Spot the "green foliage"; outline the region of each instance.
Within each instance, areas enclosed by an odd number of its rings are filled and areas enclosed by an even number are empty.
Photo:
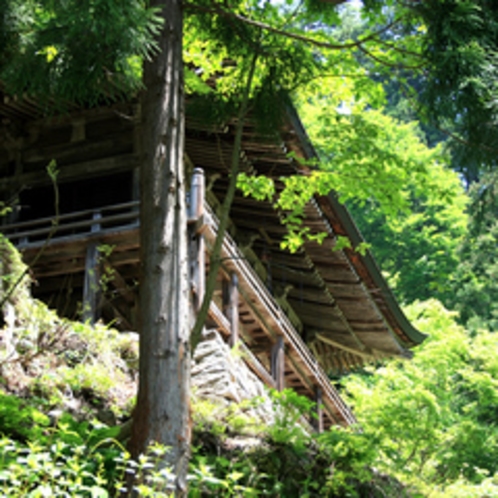
[[[123,98],[130,92],[139,88],[141,75],[135,59],[149,56],[155,48],[153,37],[157,30],[159,21],[155,11],[146,8],[143,0],[134,0],[126,2],[102,0],[62,1],[9,0],[1,3],[0,12],[0,40],[5,41],[0,46],[0,78],[10,93],[20,95],[26,92],[42,100],[57,99],[61,103],[65,100],[81,102],[95,102],[101,99]]]
[[[304,449],[306,438],[302,437],[305,433],[299,422],[302,417],[310,416],[315,404],[307,398],[299,395],[293,389],[285,389],[281,391],[271,390],[270,393],[273,407],[275,411],[275,418],[274,422],[268,429],[268,434],[272,441],[278,444],[286,443],[284,444],[294,445],[296,451],[300,451]]]
[[[137,369],[138,343],[128,334],[120,334],[116,331],[100,325],[93,327],[86,324],[68,322],[61,319],[43,303],[31,298],[28,285],[29,281],[27,276],[7,297],[6,305],[10,306],[17,325],[11,334],[5,334],[0,349],[0,373],[6,390],[19,391],[34,397],[39,408],[60,409],[70,403],[73,396],[83,398],[90,415],[100,409],[111,410],[117,418],[125,415],[131,408],[128,398],[116,389],[117,385],[130,388],[129,399],[134,395],[135,384],[131,379]],[[26,271],[17,251],[4,239],[0,239],[4,285],[9,289]]]
[[[401,188],[409,203],[409,209],[395,214],[384,214],[374,200],[361,205],[357,202],[350,203],[349,207],[364,237],[372,246],[372,251],[395,293],[398,299],[405,303],[437,297],[447,306],[453,308],[458,305],[457,286],[460,272],[456,270],[459,260],[459,247],[466,233],[468,217],[465,212],[468,200],[457,174],[436,163],[427,165],[427,175],[423,188],[417,188],[415,178],[408,177]]]
[[[300,113],[313,143],[320,157],[322,173],[318,177],[320,182],[318,191],[325,191],[333,187],[339,194],[340,200],[344,202],[354,199],[362,203],[374,198],[379,210],[387,214],[397,214],[409,208],[409,196],[405,186],[409,181],[417,193],[429,189],[442,196],[448,197],[449,192],[440,185],[431,184],[429,178],[429,169],[447,161],[441,148],[430,149],[421,140],[416,123],[402,123],[386,115],[380,110],[371,109],[368,95],[364,95],[360,101],[356,101],[351,93],[352,89],[342,82],[342,92],[333,98],[323,98],[308,99],[300,104]]]
[[[497,45],[498,21],[497,12],[492,3],[482,0],[433,0],[418,4],[417,8],[426,29],[423,48],[429,76],[422,89],[422,97],[431,118],[440,126],[454,131],[456,138],[453,142],[463,165],[476,165],[480,169],[484,165],[495,166],[498,141],[496,122],[496,84],[498,63],[497,56]]]
[[[455,272],[454,292],[455,296],[455,309],[459,311],[463,323],[472,330],[487,328],[496,332],[498,325],[498,308],[496,303],[498,298],[497,276],[498,270],[496,254],[498,243],[498,225],[496,219],[498,212],[496,173],[490,173],[483,176],[480,182],[474,184],[469,191],[470,200],[468,229],[460,244],[458,251],[459,262]]]
[[[479,489],[487,475],[492,479],[498,472],[498,426],[496,422],[498,375],[498,365],[494,353],[498,344],[498,336],[482,331],[472,339],[455,320],[455,313],[447,312],[436,300],[423,303],[416,303],[407,310],[416,327],[428,333],[429,337],[418,350],[412,362],[393,361],[362,376],[353,376],[346,380],[346,388],[353,396],[355,412],[366,436],[376,443],[378,452],[375,464],[379,469],[388,471],[425,493],[435,491],[435,496],[463,496],[456,491],[462,487]],[[486,486],[491,486],[492,480],[486,482]]]
[[[375,442],[353,429],[334,427],[321,434],[314,434],[302,417],[310,415],[315,405],[307,398],[300,396],[290,389],[280,392],[272,390],[270,394],[274,411],[274,423],[258,430],[251,436],[241,436],[229,423],[220,440],[207,425],[194,438],[194,446],[190,472],[190,496],[252,496],[359,497],[366,493],[373,497],[379,497],[392,491],[397,496],[404,496],[403,487],[392,480],[375,472],[370,468],[376,454]],[[221,416],[211,405],[208,416]],[[240,441],[235,445],[232,439]]]
[[[309,400],[288,390],[272,394],[277,422],[275,428],[268,427],[266,441],[260,439],[256,446],[235,448],[225,447],[223,441],[211,432],[197,432],[189,474],[189,496],[301,496],[314,497],[359,496],[361,486],[375,481],[381,490],[387,487],[367,468],[372,460],[372,446],[364,436],[349,430],[335,428],[314,438],[296,424],[303,413],[312,407]],[[3,396],[0,414],[0,430],[4,436],[0,440],[0,493],[4,496],[52,496],[61,495],[99,497],[114,496],[130,486],[126,476],[133,476],[133,487],[143,496],[170,496],[174,483],[174,477],[169,469],[162,465],[166,449],[158,445],[152,445],[147,453],[134,462],[116,439],[120,428],[110,428],[94,421],[79,422],[67,415],[62,416],[55,427],[50,427],[47,418],[27,402],[22,402],[13,396]]]
[[[462,321],[471,329],[489,328],[495,332],[498,328],[498,305],[496,300],[498,296],[497,278],[498,274],[498,265],[496,257],[496,250],[498,246],[498,225],[495,223],[476,236],[467,235],[460,248],[460,261],[457,268],[457,276],[454,287],[455,297],[455,309],[460,311]]]
[[[34,439],[22,444],[6,437],[0,438],[0,493],[6,497],[30,496],[34,498],[50,496],[75,496],[97,498],[107,498],[127,489],[128,476],[133,476],[133,486],[141,496],[172,497],[173,474],[161,465],[167,450],[159,445],[151,445],[147,454],[139,458],[138,462],[131,461],[130,456],[114,438],[116,430],[97,425],[81,424],[67,417],[57,427],[47,432],[47,436],[43,440]]]
[[[278,179],[281,186],[276,197],[272,179],[242,177],[238,184],[245,194],[258,198],[273,199],[275,207],[284,213],[284,222],[289,232],[283,244],[285,248],[295,251],[307,240],[322,241],[325,234],[313,233],[302,224],[305,205],[313,195],[326,195],[334,189],[342,202],[351,202],[365,210],[363,227],[371,227],[367,234],[367,239],[381,255],[381,259],[400,258],[384,266],[393,276],[404,275],[400,267],[410,253],[418,251],[423,276],[415,289],[412,282],[402,282],[400,295],[404,298],[402,292],[411,289],[409,299],[414,300],[434,271],[438,274],[429,284],[428,291],[441,286],[448,290],[446,279],[448,269],[455,265],[455,248],[465,226],[464,208],[465,200],[462,189],[456,176],[444,168],[448,159],[440,147],[431,149],[424,144],[416,123],[403,123],[371,107],[376,91],[363,94],[359,101],[355,96],[355,85],[340,80],[327,84],[332,96],[312,97],[304,90],[301,95],[300,113],[319,155],[320,163],[298,160],[306,174]],[[421,274],[420,268],[414,268],[407,280],[413,279],[415,274]],[[417,240],[407,240],[412,230],[418,235]],[[406,255],[399,251],[401,243],[406,245]],[[435,258],[424,267],[423,258]],[[449,258],[444,257],[449,245],[452,249]],[[380,229],[385,231],[385,239],[378,235]],[[445,228],[451,229],[452,233],[445,235]],[[390,249],[395,246],[396,252]]]
[[[49,423],[49,418],[44,414],[29,404],[14,396],[5,394],[0,392],[0,434],[7,435],[23,442],[27,440],[35,441],[41,439],[44,431]]]
[[[237,187],[242,191],[245,196],[250,196],[257,200],[271,200],[275,193],[275,186],[271,179],[263,175],[257,176],[251,176],[244,173],[239,173],[237,180]]]

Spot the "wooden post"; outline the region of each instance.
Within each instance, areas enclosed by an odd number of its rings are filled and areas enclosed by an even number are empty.
[[[93,325],[98,318],[98,306],[100,290],[99,280],[98,253],[97,243],[93,242],[88,245],[87,250],[85,264],[85,271],[83,295],[83,303],[82,322],[90,321],[88,322]]]
[[[132,178],[131,197],[133,201],[139,201],[140,199],[140,171],[138,167],[136,167],[135,169],[134,167],[132,174]],[[135,207],[131,209],[136,209]]]
[[[94,212],[92,216],[92,220],[96,222],[91,224],[91,232],[94,233],[98,232],[101,230],[101,226],[100,221],[102,217],[102,212],[98,210]]]
[[[285,382],[284,378],[285,370],[284,344],[283,337],[281,336],[277,338],[277,341],[274,345],[271,352],[271,372],[272,376],[275,381],[276,387],[279,391],[283,390],[285,386]]]
[[[223,310],[230,323],[231,334],[230,339],[230,346],[234,347],[239,338],[239,314],[238,310],[239,306],[238,287],[238,278],[236,274],[232,273],[230,280],[223,282]]]
[[[203,216],[204,212],[205,186],[205,179],[204,170],[201,168],[195,168],[192,175],[190,197],[190,207],[189,218],[192,220],[199,220]]]
[[[204,298],[205,290],[205,242],[202,233],[197,233],[204,214],[205,190],[205,180],[203,168],[195,168],[193,172],[191,183],[189,212],[188,217],[191,224],[190,244],[191,272],[191,281],[194,292],[194,306],[196,311],[199,310]]]
[[[321,387],[316,387],[315,393],[316,409],[316,415],[317,417],[313,424],[315,428],[318,433],[323,433],[323,393]]]

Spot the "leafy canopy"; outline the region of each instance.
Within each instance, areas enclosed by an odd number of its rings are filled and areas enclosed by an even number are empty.
[[[8,93],[35,96],[39,99],[91,103],[107,99],[123,98],[140,87],[140,72],[141,60],[155,50],[154,35],[158,31],[159,20],[154,10],[147,8],[145,0],[131,0],[124,2],[115,0],[9,0],[0,2],[0,78]]]

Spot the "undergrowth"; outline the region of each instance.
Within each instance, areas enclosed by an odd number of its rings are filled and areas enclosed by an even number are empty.
[[[334,428],[319,435],[311,435],[302,430],[298,434],[285,424],[278,428],[279,423],[296,415],[283,412],[297,410],[293,402],[304,403],[293,392],[285,409],[278,407],[279,421],[250,445],[247,439],[229,439],[234,435],[229,427],[223,435],[215,434],[207,427],[195,433],[189,475],[189,496],[246,497],[271,496],[276,497],[362,497],[405,496],[399,484],[377,475],[370,467],[373,457],[373,444],[359,433],[344,429]],[[53,424],[45,414],[28,403],[11,395],[1,395],[0,419],[0,495],[8,497],[29,497],[76,496],[96,498],[118,496],[129,486],[129,476],[134,476],[133,486],[141,496],[167,497],[173,492],[174,477],[169,469],[162,467],[161,463],[167,449],[155,444],[147,454],[134,463],[119,438],[119,427],[110,427],[97,421],[78,421],[66,413]],[[291,392],[277,393],[281,399]],[[278,441],[273,438],[278,433]]]
[[[54,497],[80,497],[101,498],[122,496],[132,487],[140,496],[167,497],[173,493],[174,475],[162,465],[167,448],[154,444],[137,462],[132,461],[127,450],[123,428],[129,421],[136,391],[138,349],[136,336],[117,332],[100,325],[93,327],[60,319],[43,304],[30,297],[28,277],[19,279],[24,270],[17,255],[4,239],[0,239],[4,275],[0,289],[5,322],[0,331],[0,496],[37,498]],[[354,430],[335,428],[317,436],[302,421],[303,415],[310,416],[314,409],[313,403],[290,390],[270,393],[274,412],[271,424],[264,426],[261,421],[248,415],[248,405],[262,403],[257,399],[222,407],[208,401],[192,397],[195,426],[189,474],[189,497],[241,497],[366,497],[405,496],[399,484],[373,471],[373,442]],[[19,282],[11,293],[4,293],[11,282]]]

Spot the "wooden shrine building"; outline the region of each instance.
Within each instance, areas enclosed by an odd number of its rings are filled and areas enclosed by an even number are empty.
[[[250,368],[270,387],[290,387],[311,398],[320,400],[322,426],[353,424],[354,417],[328,379],[378,359],[395,356],[408,357],[410,348],[422,342],[425,336],[413,328],[400,310],[370,254],[362,255],[349,249],[332,251],[338,236],[347,236],[355,247],[362,239],[345,207],[332,195],[312,198],[305,209],[305,223],[312,233],[327,232],[324,243],[308,242],[295,255],[281,249],[280,243],[285,232],[280,215],[268,202],[256,201],[237,193],[230,215],[230,225],[222,250],[222,267],[206,326],[217,328],[228,340],[238,340]],[[62,115],[46,117],[34,101],[14,99],[0,93],[0,199],[16,207],[2,222],[0,229],[21,251],[35,278],[33,294],[67,317],[100,318],[122,330],[136,330],[137,300],[139,289],[139,195],[138,182],[140,109],[137,103],[126,103],[86,110],[75,108]],[[203,256],[206,266],[217,229],[219,207],[226,189],[234,139],[234,123],[212,128],[188,113],[186,128],[186,158],[194,184],[205,190],[203,231],[199,234],[204,245]],[[278,136],[263,136],[249,120],[244,129],[242,148],[242,169],[248,173],[262,174],[277,178],[302,172],[302,168],[288,153],[309,159],[316,156],[296,115],[291,109]],[[45,168],[54,159],[59,170],[58,181],[57,226],[53,223],[56,208],[54,189]],[[204,269],[196,269],[193,288],[202,284]],[[196,187],[191,194],[191,201],[198,199]]]

